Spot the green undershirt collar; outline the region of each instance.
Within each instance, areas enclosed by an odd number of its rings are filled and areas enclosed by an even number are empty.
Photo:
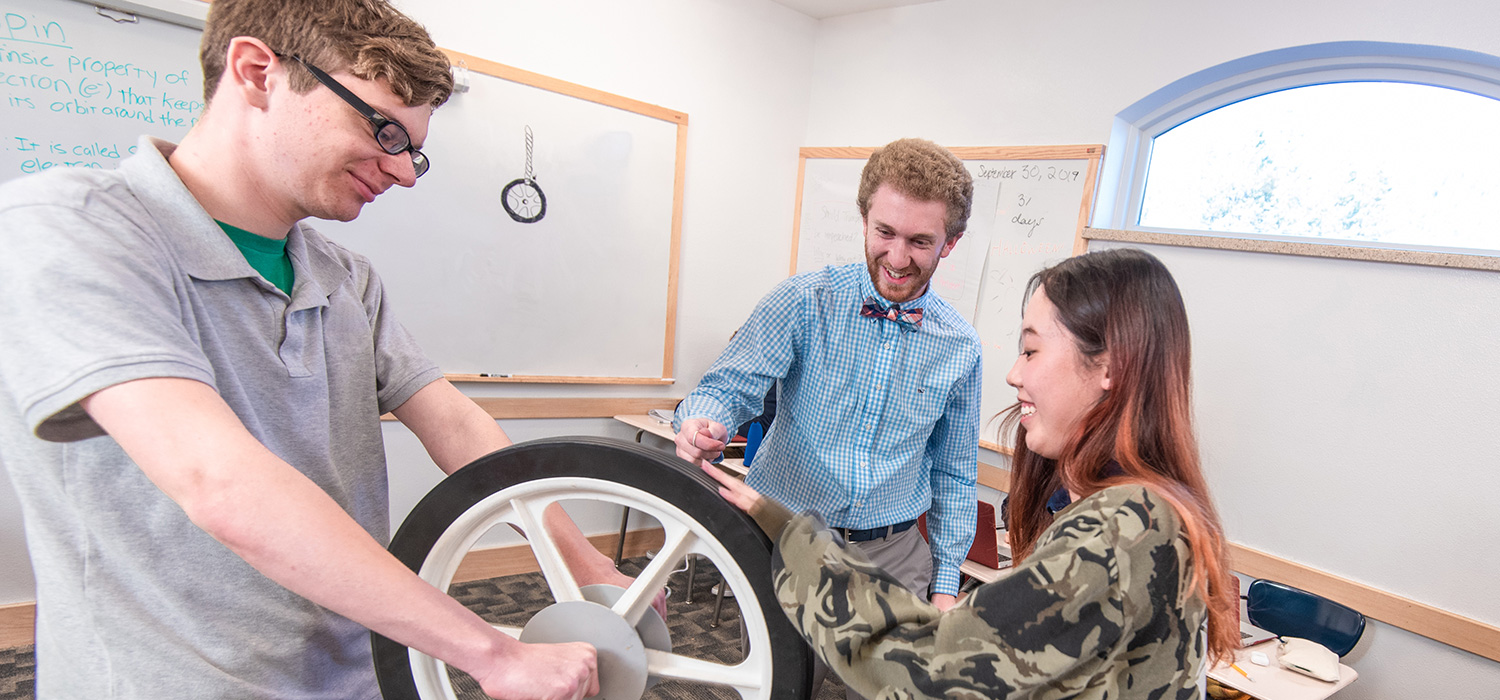
[[[267,238],[216,220],[217,224],[228,236],[244,256],[249,264],[268,281],[289,296],[293,288],[294,276],[293,268],[286,250],[286,239]]]

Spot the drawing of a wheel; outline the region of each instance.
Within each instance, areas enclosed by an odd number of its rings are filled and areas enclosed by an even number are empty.
[[[637,444],[601,438],[579,437],[525,442],[485,456],[448,477],[420,501],[392,539],[391,552],[428,582],[447,591],[463,555],[493,526],[513,525],[526,534],[554,602],[532,616],[523,629],[496,625],[497,629],[526,641],[587,641],[599,648],[601,696],[614,700],[639,697],[656,680],[715,687],[723,696],[746,699],[805,698],[811,688],[811,652],[779,608],[771,586],[771,543],[747,515],[725,502],[710,479],[686,461]],[[542,525],[544,511],[550,504],[589,501],[626,506],[660,523],[664,544],[628,589],[606,586],[579,587]],[[688,555],[704,556],[719,570],[740,608],[748,643],[741,660],[730,664],[691,651],[673,650],[660,619],[649,604]],[[383,637],[371,634],[377,674],[385,700],[457,699],[446,664]]]
[[[513,220],[522,223],[534,223],[542,219],[546,213],[546,198],[536,181],[525,178],[519,178],[506,185],[502,192],[502,206]]]

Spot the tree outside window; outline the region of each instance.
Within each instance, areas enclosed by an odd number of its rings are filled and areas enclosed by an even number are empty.
[[[1500,234],[1490,222],[1489,208],[1500,199],[1500,101],[1448,88],[1393,82],[1349,82],[1298,87],[1243,100],[1190,120],[1154,138],[1139,222],[1140,227],[1229,233],[1489,250],[1500,250]]]

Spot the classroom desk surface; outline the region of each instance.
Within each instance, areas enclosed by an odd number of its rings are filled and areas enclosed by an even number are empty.
[[[671,441],[675,440],[675,434],[669,421],[662,421],[646,414],[626,414],[613,416],[613,418],[634,427],[638,430],[636,437],[638,443],[643,433],[650,433]],[[730,441],[729,446],[743,446],[745,441]]]
[[[1001,568],[995,569],[966,558],[960,565],[960,572],[984,583],[988,583],[995,580],[1012,565],[1010,548],[1004,537],[1006,531],[997,529],[994,534],[997,539],[997,552],[1006,559],[1000,562]],[[983,537],[983,532],[976,532],[975,537]]]
[[[1358,673],[1348,665],[1340,664],[1340,680],[1336,682],[1327,682],[1282,668],[1278,664],[1280,644],[1278,640],[1272,639],[1256,645],[1238,650],[1236,654],[1236,663],[1250,675],[1250,680],[1226,665],[1213,668],[1208,672],[1209,677],[1224,685],[1244,692],[1262,700],[1321,700],[1335,693],[1357,679]],[[1269,666],[1259,666],[1249,662],[1250,654],[1256,650],[1265,653],[1271,661]]]

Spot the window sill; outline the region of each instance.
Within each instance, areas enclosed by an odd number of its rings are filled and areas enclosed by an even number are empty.
[[[1376,242],[1369,245],[1350,245],[1345,242],[1312,242],[1308,239],[1299,240],[1264,237],[1236,237],[1206,234],[1137,230],[1085,228],[1082,235],[1084,239],[1239,251],[1420,265],[1461,269],[1500,271],[1500,254],[1485,254],[1478,252],[1446,252],[1382,246]]]

